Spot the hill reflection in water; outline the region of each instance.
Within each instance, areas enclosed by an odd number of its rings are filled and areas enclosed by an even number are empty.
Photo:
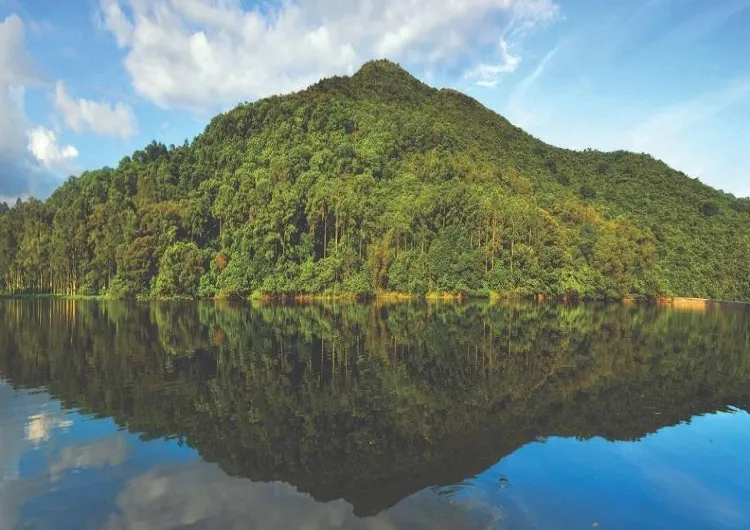
[[[15,388],[43,388],[68,408],[112,420],[145,439],[173,438],[195,449],[205,461],[216,463],[226,474],[265,483],[284,482],[322,502],[346,500],[358,516],[376,515],[415,493],[434,486],[442,495],[533,441],[554,437],[631,441],[705,413],[747,408],[750,401],[750,312],[741,307],[695,312],[623,305],[483,304],[333,304],[236,306],[219,303],[154,304],[51,301],[5,301],[0,304],[0,371]]]

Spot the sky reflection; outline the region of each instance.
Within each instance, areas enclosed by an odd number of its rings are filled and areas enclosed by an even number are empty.
[[[320,529],[339,528],[386,530],[405,528],[601,528],[750,528],[749,453],[740,449],[750,443],[750,416],[744,411],[724,412],[693,418],[690,422],[663,429],[637,442],[609,442],[597,437],[587,441],[565,438],[552,438],[528,444],[479,475],[453,487],[424,489],[373,517],[356,517],[351,505],[342,500],[322,503],[284,483],[259,483],[226,475],[216,465],[204,462],[196,452],[170,440],[144,441],[123,431],[108,419],[98,419],[66,412],[47,394],[13,390],[5,382],[0,385],[0,455],[3,472],[0,488],[0,529],[28,527],[54,529],[101,527],[110,530],[196,528]]]

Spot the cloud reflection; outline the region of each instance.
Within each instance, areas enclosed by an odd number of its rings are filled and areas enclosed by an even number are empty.
[[[58,428],[63,429],[67,429],[74,424],[69,419],[61,418],[56,415],[44,412],[46,413],[37,414],[30,416],[25,426],[25,439],[37,446],[49,440],[51,431]]]
[[[120,512],[110,517],[107,530],[119,530],[145,528],[152,530],[168,530],[185,527],[194,528],[261,529],[265,530],[300,529],[308,530],[339,529],[370,530],[423,529],[448,530],[493,528],[497,517],[473,504],[465,504],[459,500],[452,500],[427,491],[408,498],[396,506],[373,517],[359,518],[354,515],[352,506],[342,500],[326,503],[318,503],[310,496],[300,493],[292,486],[281,483],[254,483],[248,480],[230,477],[214,466],[199,462],[180,469],[156,469],[134,478],[118,496],[117,503]]]
[[[107,466],[115,466],[123,464],[127,460],[128,452],[128,444],[123,434],[112,438],[103,439],[84,446],[69,446],[62,449],[56,459],[49,467],[49,474],[52,481],[59,480],[66,470],[88,468],[100,470]]]

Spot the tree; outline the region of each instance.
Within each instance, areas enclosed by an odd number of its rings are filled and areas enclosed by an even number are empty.
[[[206,260],[205,253],[200,250],[195,243],[188,243],[178,242],[169,247],[160,260],[158,274],[155,284],[155,296],[163,298],[178,297],[192,297],[197,294],[201,278],[204,272]]]

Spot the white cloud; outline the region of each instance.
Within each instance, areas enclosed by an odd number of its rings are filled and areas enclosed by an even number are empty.
[[[494,65],[482,63],[465,73],[465,78],[471,81],[478,86],[491,88],[496,86],[499,82],[502,74],[515,72],[520,64],[521,58],[516,55],[512,55],[509,51],[509,44],[505,39],[501,39],[500,44],[500,51],[502,62]]]
[[[34,84],[41,82],[43,77],[34,65],[30,55],[25,48],[25,28],[21,19],[16,15],[9,15],[0,25],[0,71],[0,82],[6,86],[14,86]]]
[[[58,182],[38,161],[28,149],[29,143],[28,133],[30,126],[24,108],[25,87],[41,85],[45,82],[44,77],[35,66],[25,46],[25,25],[18,16],[12,15],[0,22],[0,196],[10,200],[31,195],[44,196],[50,192]],[[68,156],[72,152],[67,150]]]
[[[78,151],[73,145],[62,146],[58,146],[56,133],[41,126],[39,126],[30,131],[28,148],[35,158],[45,167],[51,170],[62,169],[70,167],[70,162],[78,156]]]
[[[23,107],[24,85],[38,83],[41,79],[24,46],[25,30],[23,23],[19,17],[13,15],[0,22],[0,195],[15,196],[25,193],[28,187],[26,180],[22,175],[27,159],[25,131],[27,127],[27,121]]]
[[[631,131],[630,147],[635,150],[646,150],[655,143],[666,137],[673,138],[681,132],[698,125],[714,117],[721,112],[734,105],[750,98],[750,80],[737,82],[725,88],[700,95],[692,99],[658,112],[640,124]]]
[[[709,91],[655,112],[625,131],[620,145],[635,152],[647,152],[694,177],[721,189],[741,195],[750,178],[750,152],[742,147],[750,144],[750,135],[744,123],[733,129],[731,123],[739,118],[750,116],[750,79],[734,81],[722,88]]]
[[[131,137],[136,131],[136,119],[130,107],[120,102],[113,105],[107,102],[99,102],[83,99],[74,99],[67,94],[64,84],[58,80],[55,93],[55,107],[62,115],[67,125],[76,132],[82,132],[86,130],[90,130],[96,133],[126,139]]]
[[[526,127],[530,126],[534,116],[534,111],[528,109],[526,98],[529,93],[534,87],[542,75],[557,52],[557,48],[555,48],[545,55],[534,70],[516,85],[508,100],[507,106],[506,117],[519,127]]]
[[[349,73],[367,59],[384,57],[428,68],[436,66],[454,67],[461,62],[475,65],[484,61],[479,56],[508,31],[517,39],[531,28],[556,16],[558,9],[552,0],[385,0],[378,2],[367,0],[316,0],[274,1],[254,9],[246,9],[240,0],[100,0],[100,15],[103,26],[113,34],[119,46],[127,50],[125,65],[135,89],[139,94],[163,107],[206,109],[304,87],[325,75]],[[519,59],[500,47],[501,70]],[[484,57],[486,78],[499,68]]]
[[[112,32],[116,39],[118,46],[123,47],[127,46],[133,39],[134,28],[132,23],[127,18],[120,7],[119,0],[100,0],[101,19],[104,24],[104,27]]]
[[[21,200],[25,200],[29,197],[23,196],[10,196],[0,195],[0,204],[4,203],[9,206],[12,206],[16,200],[20,198]]]

